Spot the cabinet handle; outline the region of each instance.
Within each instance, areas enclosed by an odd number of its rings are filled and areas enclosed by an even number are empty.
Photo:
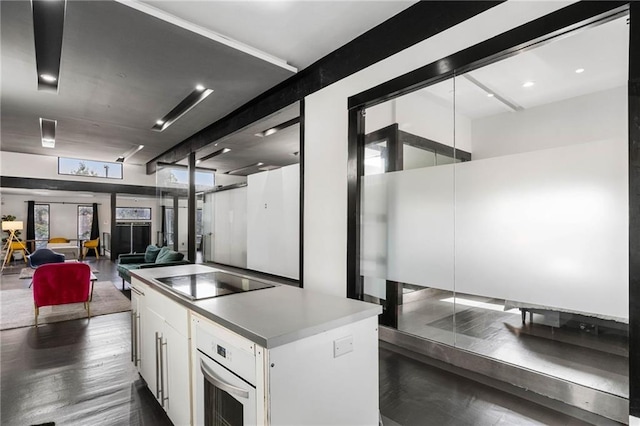
[[[160,392],[159,371],[161,367],[159,363],[160,352],[158,343],[159,339],[159,333],[155,331],[155,339],[156,371],[156,399],[159,399]]]
[[[165,401],[169,399],[166,395],[164,379],[164,371],[163,367],[164,363],[164,350],[166,350],[162,348],[167,346],[167,341],[162,342],[162,335],[160,338],[160,372],[161,392],[162,396],[161,403],[162,407],[164,407]],[[168,365],[167,368],[168,370]]]
[[[141,361],[140,352],[138,344],[139,340],[139,334],[140,314],[138,313],[135,318],[136,331],[135,336],[136,357],[136,364],[134,365],[138,366],[139,365]]]
[[[136,294],[140,296],[144,296],[144,293],[141,291],[132,286],[129,288]]]
[[[135,348],[135,339],[134,335],[135,331],[135,325],[134,323],[135,313],[132,309],[130,318],[131,322],[131,362],[135,364],[136,366],[135,359],[136,361]]]
[[[221,379],[217,377],[213,371],[205,364],[204,360],[200,359],[200,364],[201,370],[205,379],[210,383],[220,389],[243,398],[249,399],[249,393],[246,389],[239,388],[225,382]]]

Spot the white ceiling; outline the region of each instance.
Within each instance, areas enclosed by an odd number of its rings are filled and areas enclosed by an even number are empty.
[[[58,95],[37,90],[32,18],[30,1],[1,1],[0,5],[1,57],[1,150],[26,153],[110,161],[140,144],[146,147],[126,161],[135,164],[143,164],[292,75],[291,67],[279,65],[278,60],[263,60],[271,54],[301,69],[414,3],[398,1],[283,2],[277,1],[207,2],[164,1],[147,3],[164,11],[153,15],[137,10],[150,7],[138,2],[136,8],[114,1],[67,1]],[[197,83],[213,89],[214,93],[161,133],[150,130],[156,120],[163,116],[192,91]],[[39,117],[58,120],[55,150],[41,147]],[[208,30],[223,35],[216,41],[206,35]],[[255,155],[264,157],[259,148],[270,148],[265,144],[254,147]],[[239,44],[228,38],[252,45],[248,48],[234,49]]]
[[[472,119],[480,118],[515,111],[497,98],[501,97],[524,109],[530,108],[626,85],[628,79],[629,35],[627,16],[584,30],[571,33],[565,37],[525,51],[463,75],[455,79],[455,91],[453,79],[417,91],[452,109],[454,93],[456,111]],[[468,75],[497,96],[487,97],[488,92],[464,77]],[[530,87],[522,87],[527,80],[535,83]],[[580,68],[585,70],[581,73],[574,72]]]
[[[144,0],[139,2],[168,13],[173,16],[226,36],[284,60],[300,70],[305,68],[314,62],[405,9],[413,4],[415,0],[372,1],[368,0],[329,1],[163,1]]]

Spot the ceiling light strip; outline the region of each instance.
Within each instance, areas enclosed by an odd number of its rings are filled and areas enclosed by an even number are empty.
[[[264,137],[269,136],[279,131],[283,130],[300,122],[300,117],[296,117],[292,119],[282,123],[278,125],[255,134],[256,136],[260,137]]]
[[[41,138],[42,146],[46,148],[55,148],[55,140],[56,134],[57,120],[52,120],[48,119],[40,118]]]
[[[115,162],[121,162],[121,163],[125,162],[126,159],[130,157],[144,148],[144,145],[138,145],[138,146],[131,149],[117,158]]]
[[[298,72],[297,68],[290,65],[284,60],[248,45],[213,31],[205,28],[149,5],[136,0],[116,0],[117,2],[159,19],[177,26],[232,48],[250,55],[294,73]]]
[[[226,153],[231,151],[231,149],[229,148],[223,148],[212,153],[199,159],[199,161],[205,161],[215,157]]]
[[[167,114],[159,120],[152,126],[152,130],[159,131],[163,131],[185,114],[201,102],[213,92],[213,89],[208,89],[201,86],[198,86],[183,100]]]
[[[66,6],[66,0],[32,0],[32,10],[34,34],[37,75],[38,81],[38,90],[49,91],[57,93],[58,89],[61,57],[64,22]]]
[[[259,162],[254,164],[249,165],[239,168],[225,172],[225,174],[233,174],[250,168],[262,166],[265,163]]]
[[[520,111],[524,110],[524,108],[512,101],[507,99],[502,95],[496,93],[496,91],[491,89],[467,73],[461,76],[488,94],[493,94],[491,97],[499,101],[514,111]]]

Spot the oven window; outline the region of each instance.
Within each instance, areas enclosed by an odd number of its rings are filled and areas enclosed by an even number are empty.
[[[204,379],[205,424],[205,426],[241,426],[244,424],[243,419],[243,405],[226,392],[218,388]]]

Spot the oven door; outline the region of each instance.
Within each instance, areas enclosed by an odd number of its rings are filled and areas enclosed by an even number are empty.
[[[196,425],[213,426],[223,425],[228,426],[255,425],[257,408],[256,401],[256,389],[252,386],[206,355],[197,350],[197,364],[194,368],[198,368],[196,394],[197,401],[196,405],[197,409],[195,415]]]

